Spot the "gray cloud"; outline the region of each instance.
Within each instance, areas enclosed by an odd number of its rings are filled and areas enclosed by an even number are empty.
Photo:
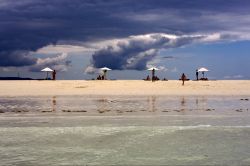
[[[0,66],[5,67],[11,67],[15,66],[18,67],[34,65],[36,63],[37,59],[38,58],[32,57],[32,55],[27,51],[1,51],[0,54]]]
[[[153,58],[157,56],[160,49],[166,49],[179,47],[196,42],[203,42],[208,40],[209,36],[202,36],[198,35],[196,36],[192,35],[188,36],[178,36],[159,33],[153,33],[155,34],[150,34],[134,36],[131,36],[127,38],[112,40],[114,41],[107,41],[107,45],[104,46],[98,50],[92,55],[91,66],[86,69],[99,68],[106,66],[112,69],[121,70],[127,69],[142,70],[146,69],[147,65]]]
[[[53,57],[46,58],[42,59],[38,58],[37,63],[29,67],[29,71],[36,72],[40,72],[42,68],[49,67],[58,71],[66,71],[69,66],[70,66],[71,62],[71,61],[66,60],[66,59],[68,55],[64,53],[63,54]]]

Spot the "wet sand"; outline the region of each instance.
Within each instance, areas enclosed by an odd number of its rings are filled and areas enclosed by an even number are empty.
[[[75,80],[65,81],[58,80],[60,81],[0,81],[0,96],[27,96],[70,95],[134,95],[198,95],[250,95],[250,81],[242,81],[244,80],[236,81],[194,81],[186,81],[183,87],[181,81],[161,81],[153,82],[140,80],[136,80],[98,81],[79,81]]]

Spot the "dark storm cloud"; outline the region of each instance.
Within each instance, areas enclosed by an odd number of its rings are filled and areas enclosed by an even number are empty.
[[[157,56],[160,49],[165,49],[179,47],[185,45],[207,38],[207,36],[178,36],[170,35],[159,33],[154,33],[156,34],[151,34],[134,36],[130,36],[130,37],[111,42],[111,44],[107,44],[104,48],[102,48],[94,53],[92,57],[92,66],[90,67],[96,68],[100,68],[106,66],[112,69],[122,70],[125,69],[129,69],[142,70],[146,69],[148,62],[152,60],[156,56]],[[86,72],[90,71],[92,74],[93,72],[92,68],[88,67]]]
[[[50,44],[55,44],[59,42],[67,43],[84,42],[114,38],[126,37],[130,35],[134,35],[161,32],[161,33],[180,34],[223,32],[226,37],[237,37],[242,33],[250,33],[246,27],[250,26],[250,17],[249,13],[250,9],[250,1],[244,0],[212,0],[208,1],[196,0],[142,0],[138,1],[130,0],[120,0],[116,1],[110,0],[26,0],[19,1],[15,0],[0,0],[0,57],[1,59],[0,66],[26,66],[33,65],[38,60],[25,52],[31,52]],[[131,45],[129,54],[136,54],[147,51],[142,47],[135,45],[134,49]],[[120,53],[122,57],[115,56],[119,62],[124,61],[122,53]],[[154,57],[154,53],[150,53],[150,58]],[[141,67],[137,68],[143,68],[144,64],[140,62]],[[149,59],[141,59],[145,63]],[[104,54],[109,50],[102,50]],[[93,59],[99,57],[94,54]],[[178,41],[180,46],[182,41]],[[94,65],[99,66],[99,64]]]
[[[33,65],[36,63],[37,59],[37,58],[32,57],[29,53],[30,52],[24,51],[4,51],[0,52],[0,66],[5,67],[15,66],[17,67]]]
[[[149,37],[143,36],[135,36],[131,37],[128,39],[124,39],[119,41],[114,45],[109,45],[106,47],[95,52],[92,57],[92,60],[94,67],[99,68],[105,66],[107,66],[113,69],[134,69],[141,70],[145,69],[146,63],[150,60],[157,55],[157,49],[159,49],[159,47],[164,46],[164,44],[169,42],[169,38],[163,37],[157,34],[153,34],[155,35],[150,35]]]
[[[119,28],[115,26],[123,23],[117,18],[109,18],[110,14],[106,11],[105,6],[112,7],[108,5],[110,3],[105,3],[101,1],[96,2],[92,1],[61,0],[59,1],[33,0],[35,1],[27,0],[20,2],[12,0],[1,1],[0,10],[0,56],[9,60],[1,63],[1,66],[4,62],[4,66],[22,66],[33,64],[29,62],[23,64],[23,60],[27,59],[26,55],[22,54],[18,54],[19,58],[15,59],[12,55],[17,52],[34,51],[44,46],[51,44],[55,44],[60,41],[66,43],[70,43],[76,41],[86,41],[100,38],[104,38],[107,36],[111,37],[110,33],[119,36],[120,32]],[[20,59],[21,63],[17,63],[18,59]]]

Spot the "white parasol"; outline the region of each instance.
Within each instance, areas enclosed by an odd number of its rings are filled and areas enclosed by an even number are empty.
[[[201,68],[200,69],[199,67],[198,72],[202,72],[203,77],[204,79],[204,73],[209,71],[211,71],[204,67]]]
[[[104,68],[99,68],[103,71],[104,75],[104,78],[106,81],[107,77],[107,73],[106,75],[107,71],[113,70],[107,67],[102,67]]]
[[[152,71],[152,81],[154,81],[155,73],[155,71],[159,70],[161,70],[155,67],[152,67],[146,70]]]
[[[161,70],[155,67],[152,67],[148,69],[147,70],[151,71],[156,70],[154,71]]]
[[[51,68],[47,67],[41,70],[43,72],[47,72],[46,80],[47,78],[48,80],[48,74],[49,72],[53,72],[53,70]]]

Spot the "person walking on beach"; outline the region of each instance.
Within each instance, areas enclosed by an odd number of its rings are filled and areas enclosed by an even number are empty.
[[[196,78],[198,82],[199,78],[199,76],[198,78],[199,73],[197,69],[196,70]]]
[[[183,73],[181,77],[182,83],[183,87],[184,86],[184,82],[186,79],[186,77],[184,73]]]
[[[55,80],[56,80],[56,72],[57,71],[53,70],[52,75],[52,79]]]

